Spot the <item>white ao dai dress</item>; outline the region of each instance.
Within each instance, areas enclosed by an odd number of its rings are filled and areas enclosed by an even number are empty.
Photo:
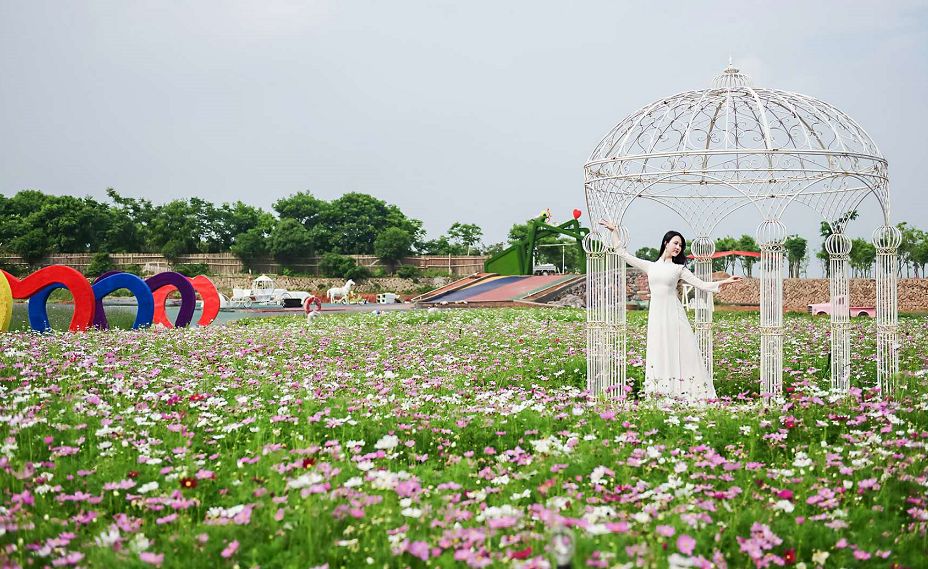
[[[674,263],[670,260],[648,261],[637,258],[622,248],[615,251],[629,264],[647,273],[650,291],[644,391],[646,396],[667,397],[693,402],[717,398],[713,382],[707,371],[694,334],[686,315],[685,310],[677,295],[677,285],[681,279],[687,283],[703,291],[715,293],[719,292],[720,283],[702,281],[683,265]]]

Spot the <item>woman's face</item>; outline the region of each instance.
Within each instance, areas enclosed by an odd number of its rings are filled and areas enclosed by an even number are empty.
[[[675,236],[666,244],[665,251],[669,257],[675,257],[682,252],[682,240],[679,236]]]

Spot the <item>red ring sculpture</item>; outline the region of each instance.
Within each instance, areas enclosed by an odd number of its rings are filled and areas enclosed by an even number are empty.
[[[83,275],[75,269],[62,265],[52,265],[38,270],[21,280],[5,271],[0,270],[7,279],[14,299],[27,299],[47,286],[59,284],[68,289],[74,298],[74,311],[69,328],[72,332],[86,330],[92,325],[95,309],[95,297],[91,285]]]

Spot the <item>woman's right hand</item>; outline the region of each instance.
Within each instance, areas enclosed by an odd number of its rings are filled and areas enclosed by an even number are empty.
[[[605,219],[600,219],[599,224],[608,229],[611,231],[616,231],[617,229],[616,225],[612,222]]]

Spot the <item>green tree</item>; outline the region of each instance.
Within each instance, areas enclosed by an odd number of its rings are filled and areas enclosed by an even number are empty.
[[[97,277],[106,272],[114,270],[117,268],[115,263],[109,254],[104,252],[98,252],[93,255],[85,271],[85,275],[92,277]]]
[[[298,192],[299,193],[280,199],[273,204],[273,208],[281,219],[287,218],[296,220],[302,224],[308,230],[320,222],[322,215],[329,206],[326,202],[315,197],[310,192]]]
[[[321,224],[329,231],[331,249],[336,252],[352,254],[374,254],[374,241],[379,234],[388,227],[395,227],[408,231],[413,237],[415,243],[419,241],[422,230],[420,221],[407,218],[397,207],[366,194],[356,193],[347,193],[329,204],[320,217]]]
[[[436,239],[422,242],[417,248],[422,254],[429,255],[446,255],[453,254],[454,247],[448,240],[446,236],[442,235]]]
[[[114,188],[108,188],[106,192],[108,197],[114,202],[115,206],[112,211],[116,212],[120,220],[111,228],[107,240],[106,249],[113,251],[144,251],[148,252],[157,250],[151,241],[150,233],[152,224],[156,215],[156,209],[149,200],[123,197]]]
[[[374,245],[375,254],[381,259],[388,264],[392,271],[398,262],[409,254],[413,243],[413,236],[406,230],[396,227],[390,227],[381,232],[375,240]]]
[[[269,249],[277,260],[286,266],[291,267],[297,260],[314,254],[312,238],[309,231],[297,220],[290,218],[279,220],[271,233],[269,240]]]
[[[449,229],[447,233],[448,241],[457,247],[461,254],[470,255],[471,249],[476,247],[480,243],[483,233],[480,227],[474,224],[465,224],[458,222],[454,222]]]
[[[724,271],[730,274],[734,273],[735,265],[737,260],[735,256],[719,257],[712,261],[714,271]],[[726,236],[717,239],[715,243],[715,252],[721,252],[738,250],[739,246],[739,241],[730,236]]]
[[[150,226],[149,238],[153,249],[160,252],[171,261],[175,261],[179,256],[200,251],[203,232],[203,221],[201,215],[201,200],[174,200],[156,208]]]
[[[640,259],[651,261],[656,261],[659,253],[658,249],[651,247],[641,247],[636,251],[634,255]]]
[[[273,215],[256,207],[245,204],[239,200],[231,204],[223,204],[218,208],[213,208],[211,213],[208,243],[209,251],[227,251],[231,249],[238,236],[256,229],[261,233],[268,236],[276,221]]]
[[[856,277],[869,277],[876,257],[876,248],[870,241],[860,238],[856,238],[852,240],[852,246],[849,257],[849,263]]]
[[[786,238],[784,242],[784,246],[788,263],[790,278],[798,278],[800,274],[800,268],[802,263],[806,257],[807,253],[807,240],[797,235],[791,235]]]
[[[270,233],[261,227],[255,227],[243,233],[237,235],[229,250],[240,259],[245,267],[250,270],[255,269],[258,260],[270,253],[269,241]]]
[[[754,237],[748,234],[744,234],[738,239],[737,250],[743,251],[756,252],[760,251],[759,247]],[[753,265],[757,262],[758,258],[746,256],[741,256],[740,260],[745,275],[751,278]]]

